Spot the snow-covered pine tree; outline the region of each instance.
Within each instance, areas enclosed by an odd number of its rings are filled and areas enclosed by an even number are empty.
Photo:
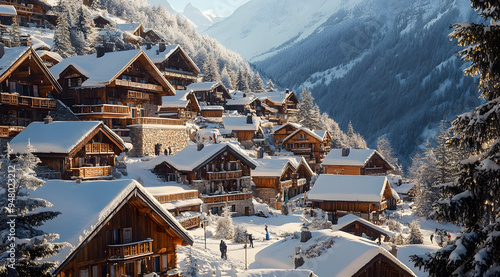
[[[87,9],[84,5],[80,3],[80,5],[74,5],[70,7],[77,10],[73,11],[75,14],[73,26],[70,30],[70,37],[72,45],[75,51],[79,55],[85,55],[89,53],[93,50],[92,46],[95,44],[96,36],[93,31],[94,24],[90,17],[89,13]]]
[[[451,182],[458,177],[458,172],[459,168],[457,167],[458,163],[463,157],[461,151],[449,145],[448,141],[451,137],[450,130],[442,123],[440,126],[440,132],[436,138],[437,144],[434,150],[436,157],[436,178],[438,183],[441,184]]]
[[[311,92],[303,88],[303,89],[300,95],[301,100],[298,106],[298,112],[296,118],[298,123],[313,130],[321,129],[320,116],[319,108],[314,102],[314,98]]]
[[[18,24],[16,20],[15,19],[12,25],[12,28],[10,36],[11,36],[12,42],[12,47],[16,47],[20,46],[20,32],[18,26]]]
[[[237,90],[238,90],[242,92],[247,92],[249,91],[249,87],[245,74],[243,70],[239,70],[237,76]]]
[[[67,7],[63,1],[61,0],[56,7],[56,12],[58,16],[56,30],[55,28],[53,41],[54,43],[54,50],[60,54],[64,58],[70,57],[76,54],[71,43],[70,35],[69,12]]]
[[[400,171],[400,166],[398,160],[395,156],[395,154],[391,144],[388,138],[385,135],[378,138],[377,143],[377,151],[392,165],[398,170]]]
[[[458,39],[458,44],[465,47],[460,53],[465,61],[471,62],[465,74],[480,76],[479,89],[482,97],[486,102],[472,111],[458,116],[452,123],[453,139],[452,144],[468,150],[468,158],[460,162],[460,176],[454,183],[444,187],[446,197],[438,202],[436,213],[439,218],[452,222],[459,222],[462,226],[461,234],[449,245],[434,252],[423,255],[413,255],[412,259],[417,267],[422,267],[432,276],[500,276],[500,130],[500,53],[499,46],[500,28],[498,24],[500,20],[500,2],[488,0],[471,0],[472,7],[479,11],[489,24],[481,23],[456,23],[450,37]]]
[[[213,53],[209,53],[207,59],[203,65],[203,70],[204,74],[203,81],[206,82],[213,82],[220,81],[219,66],[218,68],[217,62],[215,58]]]
[[[415,154],[412,159],[412,164],[409,170],[410,172],[410,177],[416,182],[416,193],[414,203],[414,209],[417,215],[430,218],[433,213],[433,205],[439,197],[439,191],[435,186],[437,178],[436,175],[436,157],[432,148],[429,142],[426,142],[425,146],[426,146],[422,153]]]
[[[410,234],[408,238],[407,237],[408,244],[423,244],[423,239],[424,241],[423,235],[420,229],[420,227],[417,221],[413,220],[409,225],[410,230]]]
[[[274,82],[273,84],[272,79],[269,79],[267,83],[266,84],[266,88],[265,86],[266,91],[274,91]]]
[[[223,210],[222,217],[219,218],[217,222],[215,233],[215,237],[219,239],[232,239],[234,235],[234,227],[231,215],[231,207],[227,206],[223,208]]]
[[[0,197],[0,225],[1,229],[0,236],[0,276],[51,276],[50,270],[58,265],[53,262],[43,262],[39,260],[50,257],[69,244],[63,243],[52,243],[53,239],[60,237],[56,234],[47,234],[37,228],[45,222],[54,218],[61,213],[49,211],[36,212],[37,208],[49,207],[53,205],[44,199],[30,198],[29,191],[35,190],[45,183],[44,181],[36,177],[34,169],[40,161],[33,153],[33,147],[28,143],[25,153],[11,160],[11,151],[9,145],[7,153],[0,161],[1,170],[0,183],[1,192]],[[9,225],[13,219],[15,223],[15,235],[11,235]],[[9,266],[11,255],[14,255],[14,267]],[[13,203],[15,205],[9,207],[9,203]],[[16,243],[13,248],[11,243]],[[15,201],[9,202],[10,198]]]
[[[245,241],[245,233],[247,233],[247,229],[244,227],[240,225],[239,225],[234,228],[234,233],[233,242],[238,243],[244,243]]]
[[[265,92],[264,84],[258,72],[255,74],[255,78],[253,84],[253,91],[257,93],[260,93]]]
[[[184,276],[190,277],[194,277],[198,276],[198,264],[197,260],[194,256],[192,252],[192,248],[190,245],[188,255],[188,266],[186,272]]]
[[[226,88],[231,90],[232,88],[233,90],[231,77],[229,74],[229,73],[227,69],[227,66],[224,66],[221,72],[221,81]]]

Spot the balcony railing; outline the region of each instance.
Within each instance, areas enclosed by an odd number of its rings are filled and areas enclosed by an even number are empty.
[[[153,239],[147,239],[147,240],[136,242],[124,244],[114,245],[108,245],[108,260],[123,260],[135,257],[152,253],[152,247]]]
[[[128,118],[126,121],[126,125],[139,125],[144,124],[163,125],[183,125],[185,124],[183,120],[165,118],[149,117],[139,117],[135,118]]]
[[[312,149],[310,148],[292,148],[292,151],[295,153],[311,153],[312,151]]]
[[[239,178],[243,176],[241,169],[236,171],[231,171],[211,172],[207,172],[207,180],[227,179]]]
[[[218,203],[225,202],[242,200],[251,199],[252,197],[252,192],[243,192],[234,194],[214,195],[211,196],[209,195],[204,195],[200,197],[203,201],[205,203]]]
[[[73,111],[74,109],[76,115],[102,114],[111,114],[125,116],[131,116],[131,114],[130,107],[121,105],[101,104],[97,105],[74,105],[73,107]]]
[[[13,137],[25,129],[25,127],[19,126],[0,126],[0,137]]]
[[[146,100],[150,99],[150,94],[142,92],[129,90],[128,92],[127,90],[127,98],[138,99]]]
[[[111,166],[97,166],[93,167],[88,167],[72,168],[73,174],[73,178],[89,179],[90,178],[109,177],[111,174]]]
[[[163,72],[162,70],[163,75],[170,77],[188,79],[192,80],[196,80],[198,79],[198,75],[196,75],[190,72],[186,71],[182,71],[174,69],[168,68],[166,68]]]
[[[41,15],[43,14],[43,10],[41,8],[33,6],[33,4],[28,4],[28,6],[25,6],[20,4],[14,3],[7,1],[0,1],[0,5],[10,5],[15,7],[17,12],[19,13],[30,14],[36,14]]]
[[[0,102],[3,104],[12,105],[27,106],[32,108],[51,109],[55,109],[57,105],[56,100],[48,98],[39,97],[25,96],[18,95],[17,93],[1,93],[0,98]]]
[[[382,211],[387,209],[387,201],[383,201],[382,203],[381,201],[377,208],[378,211]]]
[[[85,150],[86,154],[103,154],[114,153],[111,145],[106,143],[89,143],[85,145]]]
[[[292,186],[292,180],[288,180],[284,181],[281,181],[280,184],[280,189],[283,188],[293,187]]]
[[[362,168],[361,170],[361,174],[364,175],[372,175],[385,174],[386,172],[386,170],[382,167],[375,167],[371,168]]]
[[[197,217],[183,218],[177,218],[182,227],[186,228],[184,229],[189,229],[194,228],[200,226],[201,219],[200,216],[195,216]]]
[[[305,185],[307,183],[307,179],[305,178],[302,178],[298,179],[293,179],[292,182],[292,187],[296,188],[296,187]]]
[[[159,85],[134,82],[126,80],[119,79],[115,79],[115,85],[120,86],[128,87],[132,88],[149,90],[154,91],[163,91],[163,87]]]

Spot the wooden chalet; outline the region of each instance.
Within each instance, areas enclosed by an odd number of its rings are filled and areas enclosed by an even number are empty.
[[[254,215],[254,209],[252,201],[251,182],[251,172],[257,165],[255,161],[242,151],[243,150],[234,144],[228,143],[218,143],[204,146],[203,144],[188,146],[173,156],[162,156],[163,161],[156,166],[154,170],[159,176],[167,180],[175,180],[184,182],[194,188],[200,193],[199,197],[203,200],[205,208],[204,212],[211,211],[212,214],[220,214],[226,205],[230,206],[233,212],[242,215]]]
[[[246,93],[238,91],[232,91],[230,92],[231,96],[231,99],[227,99],[225,107],[226,110],[229,110],[236,111],[241,114],[246,114],[250,112],[255,112],[255,110],[252,111],[251,106],[252,102],[256,100],[257,99],[253,93]]]
[[[278,125],[274,127],[272,132],[274,139],[274,140],[277,145],[281,145],[283,144],[283,140],[298,129],[302,127],[300,124],[288,122],[282,125]]]
[[[394,167],[388,162],[385,159],[379,152],[373,149],[357,149],[343,148],[341,149],[332,149],[325,157],[322,164],[326,174],[357,175],[385,175],[389,172],[394,170]]]
[[[161,205],[173,215],[184,228],[189,229],[199,227],[201,222],[201,205],[203,202],[198,196],[198,191],[191,189],[185,189],[179,185],[179,186],[170,185],[168,186],[164,186],[146,187],[145,189],[155,197]]]
[[[264,133],[262,129],[261,124],[260,118],[250,115],[245,116],[234,117],[226,116],[222,117],[224,128],[225,129],[232,132],[239,142],[244,142],[248,141],[255,142],[260,142],[264,140]]]
[[[171,118],[187,120],[191,120],[195,118],[200,114],[201,110],[200,106],[193,92],[185,90],[176,91],[176,96],[166,96],[162,97],[162,105],[163,106],[159,107],[158,116],[164,118]]]
[[[0,137],[13,137],[32,122],[37,121],[41,121],[52,111],[56,110],[57,102],[53,97],[58,97],[62,90],[62,88],[44,64],[38,55],[32,48],[26,47],[5,48],[0,43],[0,115]]]
[[[321,164],[324,158],[331,149],[330,145],[332,138],[328,131],[320,130],[311,130],[305,127],[300,127],[283,139],[282,143],[282,147],[298,156],[303,156],[307,160],[311,167],[315,172],[319,172],[321,168]]]
[[[145,34],[145,28],[139,23],[123,23],[121,24],[116,24],[115,26],[118,30],[122,32],[122,36],[124,40],[131,44],[139,44],[144,40]]]
[[[231,98],[232,96],[222,82],[218,81],[219,82],[208,82],[194,83],[187,86],[186,89],[193,90],[197,98],[201,105],[210,105],[221,106],[225,107],[227,100]]]
[[[164,42],[159,42],[158,45],[147,44],[142,46],[143,51],[147,54],[171,85],[177,90],[187,90],[188,85],[199,82],[201,79],[197,76],[200,74],[200,70],[186,52],[178,45],[168,45]]]
[[[308,193],[307,196],[312,203],[312,208],[320,208],[325,211],[333,212],[334,217],[337,217],[337,212],[347,212],[358,213],[363,218],[368,220],[377,221],[380,219],[379,215],[385,212],[388,207],[390,201],[394,200],[390,184],[385,176],[361,176],[321,174],[318,178],[313,187]]]
[[[15,11],[14,18],[19,25],[25,26],[29,23],[35,24],[39,26],[43,25],[47,22],[49,22],[55,26],[57,17],[49,12],[52,6],[45,1],[41,0],[1,0],[0,5],[8,6],[12,7]],[[3,14],[0,11],[0,23],[8,25],[12,25],[13,21],[12,14],[10,15]],[[0,8],[4,13],[7,11],[6,8]]]
[[[161,35],[152,29],[146,29],[144,33],[144,39],[149,43],[156,44],[162,42],[166,41],[165,40]]]
[[[293,91],[287,90],[280,92],[275,91],[258,94],[259,101],[252,102],[251,106],[256,110],[256,114],[259,115],[266,116],[267,119],[273,122],[277,122],[279,124],[295,119],[298,109],[299,100]]]
[[[309,190],[309,182],[314,173],[303,158],[281,156],[270,156],[262,158],[256,159],[258,166],[252,172],[252,180],[255,184],[254,191],[254,196],[259,198],[269,205],[279,209],[281,204],[296,196]]]
[[[14,6],[10,5],[0,4],[0,24],[7,25],[11,25],[15,22],[17,22],[17,12]],[[0,1],[0,3],[4,2],[5,1]]]
[[[37,53],[40,57],[43,62],[47,68],[50,68],[58,63],[64,59],[56,52],[49,51],[45,50],[37,50]]]
[[[65,59],[50,69],[64,89],[61,98],[64,103],[72,108],[76,116],[83,120],[101,120],[109,127],[123,130],[127,125],[142,124],[155,124],[174,125],[183,124],[167,119],[155,118],[158,108],[162,103],[162,96],[175,95],[175,90],[168,82],[141,49],[134,50],[103,53],[104,49],[98,48],[98,54],[72,57]]]
[[[12,140],[10,144],[15,153],[24,153],[29,141],[35,150],[34,154],[41,159],[41,166],[47,166],[60,173],[62,178],[67,179],[94,179],[111,178],[111,167],[115,165],[116,156],[123,152],[125,147],[122,139],[100,121],[64,121],[52,122],[47,118],[45,122],[33,122]]]
[[[154,272],[159,276],[180,276],[180,270],[177,265],[177,245],[193,245],[193,239],[174,217],[149,193],[136,180],[96,181],[91,181],[80,183],[51,180],[32,193],[31,197],[39,197],[50,201],[54,206],[48,209],[62,213],[43,225],[42,230],[47,233],[56,233],[60,235],[55,242],[66,242],[71,245],[61,250],[59,254],[47,259],[58,263],[58,267],[54,270],[53,275],[58,277],[81,276],[107,276],[111,277],[126,276],[145,276]]]
[[[344,216],[339,219],[337,225],[333,225],[332,229],[343,231],[354,235],[360,237],[367,236],[373,240],[377,240],[381,242],[389,242],[394,236],[394,232],[386,230],[376,225],[371,222],[352,214],[349,214]]]
[[[108,25],[111,26],[115,25],[115,22],[111,19],[101,15],[95,15],[92,19],[94,23],[94,26],[100,29],[106,28],[104,27]]]
[[[224,111],[224,107],[220,106],[202,105],[201,107],[200,105],[201,112],[201,116],[203,116],[205,118],[217,118],[221,119],[223,116]]]

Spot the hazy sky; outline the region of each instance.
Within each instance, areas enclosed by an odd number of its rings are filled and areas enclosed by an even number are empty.
[[[226,17],[232,14],[232,12],[240,6],[249,1],[250,0],[149,0],[150,4],[156,5],[168,2],[176,11],[182,12],[187,4],[190,2],[194,6],[203,11],[212,10],[216,12],[220,16]]]

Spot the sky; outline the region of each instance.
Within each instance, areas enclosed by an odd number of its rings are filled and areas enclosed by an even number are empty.
[[[177,11],[182,12],[187,4],[190,2],[194,6],[203,11],[212,10],[219,16],[226,17],[230,15],[239,7],[250,0],[167,0],[149,0],[151,5],[165,4],[167,2]]]

